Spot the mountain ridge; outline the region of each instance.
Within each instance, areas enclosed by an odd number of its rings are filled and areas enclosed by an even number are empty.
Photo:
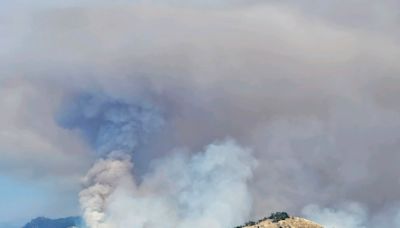
[[[81,227],[83,228],[82,223],[83,225],[83,221],[81,217],[76,216],[72,216],[70,217],[52,219],[44,217],[38,217],[32,220],[22,227],[23,228],[70,228],[77,227],[75,228]]]
[[[241,226],[237,226],[234,228],[322,228],[324,227],[316,223],[303,218],[298,217],[290,216],[285,212],[277,212],[273,213],[268,217],[261,219],[256,222],[250,221]],[[60,218],[56,219],[52,219],[44,217],[38,217],[32,220],[21,228],[85,228],[85,226],[82,218],[77,216],[72,216],[70,217]]]

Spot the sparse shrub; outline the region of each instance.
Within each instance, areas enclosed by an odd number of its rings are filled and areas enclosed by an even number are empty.
[[[235,227],[236,228],[241,228],[249,226],[252,226],[260,223],[269,219],[272,220],[273,223],[276,223],[282,220],[284,220],[291,217],[285,212],[274,212],[276,213],[272,213],[269,217],[264,217],[264,218],[257,221],[258,222],[250,221],[244,224],[246,225],[244,225]]]
[[[283,212],[274,212],[276,213],[272,213],[268,218],[269,219],[273,220],[271,221],[275,223],[285,219],[290,218],[288,214],[289,213]]]

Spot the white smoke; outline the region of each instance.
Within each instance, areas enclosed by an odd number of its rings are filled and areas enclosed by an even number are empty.
[[[349,203],[339,208],[322,208],[317,205],[310,205],[306,206],[303,210],[303,214],[308,218],[312,220],[317,222],[327,228],[367,228],[366,220],[367,221],[367,210],[357,203]]]
[[[84,218],[88,226],[92,228],[116,228],[120,227],[151,228],[155,227],[174,228],[194,227],[205,228],[212,228],[233,227],[246,221],[249,217],[251,210],[251,196],[246,182],[252,177],[252,171],[256,164],[249,150],[242,148],[233,141],[229,140],[222,143],[211,144],[202,152],[191,155],[177,152],[153,163],[151,171],[145,176],[141,182],[137,181],[132,174],[132,164],[129,156],[119,156],[111,155],[105,159],[100,159],[93,167],[86,176],[87,188],[80,193],[80,201],[84,214]]]
[[[340,204],[333,207],[323,207],[313,204],[307,206],[303,208],[302,213],[304,216],[322,225],[326,228],[370,228],[393,227],[400,227],[400,211],[397,205],[389,207],[389,205],[385,210],[372,212],[368,208],[361,204],[357,202],[347,202],[349,203]]]
[[[132,166],[129,156],[113,153],[111,153],[107,159],[99,159],[89,171],[85,177],[84,180],[86,188],[80,192],[80,202],[83,212],[83,216],[88,226],[97,228],[108,227],[104,222],[106,216],[105,209],[108,197],[110,196],[121,181],[129,180],[130,176],[129,173]]]

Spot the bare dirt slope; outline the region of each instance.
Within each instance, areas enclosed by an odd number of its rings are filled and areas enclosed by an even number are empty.
[[[302,218],[296,217],[292,217],[276,222],[274,222],[270,219],[265,220],[254,225],[249,226],[245,226],[242,228],[323,228],[323,226],[317,224],[311,221]]]

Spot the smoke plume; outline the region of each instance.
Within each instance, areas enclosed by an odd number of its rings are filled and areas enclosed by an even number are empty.
[[[92,228],[113,227],[105,222],[109,198],[118,187],[123,183],[130,180],[132,168],[131,157],[132,151],[147,141],[149,135],[158,129],[163,123],[163,119],[159,111],[147,104],[142,103],[138,104],[130,104],[118,99],[113,99],[101,94],[80,94],[65,103],[58,119],[61,126],[71,129],[77,128],[87,139],[94,148],[96,152],[104,157],[97,161],[84,178],[84,184],[85,188],[80,192],[80,202],[83,212],[83,216],[88,226]]]
[[[341,207],[337,209],[327,208],[321,208],[316,205],[310,205],[306,206],[303,210],[303,214],[309,218],[321,224],[327,228],[366,228],[367,217],[367,213],[363,207],[355,203],[349,203],[349,204]]]
[[[108,158],[97,161],[87,174],[84,179],[85,188],[79,193],[81,206],[83,212],[83,216],[87,225],[94,228],[102,228],[111,227],[105,221],[107,215],[106,212],[109,197],[122,181],[130,181],[130,177],[129,173],[131,170],[132,165],[130,161],[130,157],[125,155],[125,158],[122,157],[118,158],[113,158],[116,155],[110,154]]]
[[[133,168],[134,162],[132,158],[134,151],[142,145],[150,142],[149,135],[157,131],[162,125],[164,121],[160,111],[148,104],[131,104],[102,95],[84,94],[71,99],[64,104],[57,121],[64,127],[70,129],[78,129],[98,153],[99,159],[88,172],[83,181],[85,187],[80,193],[80,202],[86,224],[92,228],[135,227],[139,228],[164,227],[225,227],[243,223],[249,217],[251,210],[251,197],[247,184],[252,176],[255,161],[248,150],[240,147],[230,140],[208,146],[204,152],[196,153],[189,156],[182,152],[177,152],[164,158],[160,158],[152,162],[152,168],[140,181],[133,176]]]
[[[99,154],[106,155],[113,151],[123,151],[127,153],[132,152],[134,149],[147,141],[150,134],[160,128],[164,121],[159,111],[154,107],[149,104],[144,102],[133,104],[126,103],[122,100],[114,99],[110,98],[105,95],[101,94],[81,94],[66,102],[60,112],[58,119],[61,126],[70,129],[77,129],[81,131],[83,135],[90,143]]]
[[[247,184],[252,176],[255,161],[248,150],[240,147],[231,140],[210,145],[202,152],[189,156],[177,152],[167,157],[154,162],[152,170],[139,183],[132,174],[132,165],[131,158],[125,154],[111,154],[105,159],[99,159],[85,177],[86,188],[80,192],[80,201],[84,214],[85,221],[90,228],[109,228],[120,227],[155,228],[160,227],[173,228],[196,227],[204,228],[211,227],[215,228],[232,227],[245,222],[250,216],[252,198]]]
[[[40,189],[44,197],[27,201],[11,203],[6,195],[0,194],[5,205],[12,204],[15,208],[2,211],[0,221],[12,222],[43,215],[55,217],[77,214],[81,205],[87,223],[92,226],[148,227],[163,221],[170,227],[189,226],[227,227],[241,224],[244,219],[259,219],[274,211],[285,211],[294,215],[304,215],[324,224],[373,228],[384,227],[398,227],[400,203],[399,161],[400,133],[400,64],[399,1],[390,0],[372,1],[251,0],[188,1],[178,0],[137,1],[133,0],[103,1],[39,1],[15,0],[4,3],[0,9],[0,174],[24,184],[24,188]],[[80,179],[88,170],[78,203]],[[33,209],[26,213],[26,204],[32,205]],[[222,140],[229,137],[237,143]]]

